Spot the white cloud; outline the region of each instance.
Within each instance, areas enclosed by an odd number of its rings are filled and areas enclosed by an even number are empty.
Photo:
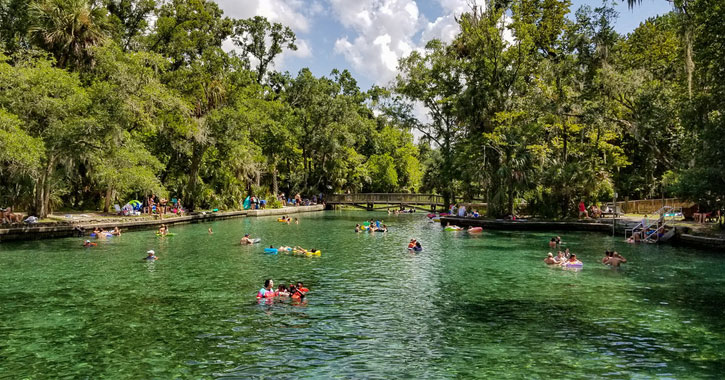
[[[454,17],[470,9],[470,0],[438,0],[443,13],[432,22],[419,12],[418,6],[415,0],[329,0],[333,14],[342,25],[354,33],[353,37],[346,36],[338,38],[335,43],[335,52],[342,54],[354,69],[378,84],[386,84],[395,78],[398,60],[415,50],[423,47],[430,39],[437,38],[449,43],[456,35],[459,29]]]
[[[224,11],[226,16],[239,19],[244,19],[256,16],[263,16],[272,22],[277,22],[290,27],[297,33],[308,33],[310,26],[309,17],[315,14],[313,10],[321,10],[319,2],[315,2],[318,6],[310,7],[308,1],[300,0],[215,0]]]
[[[299,36],[310,31],[310,19],[318,14],[324,13],[325,8],[319,1],[291,0],[215,0],[224,12],[225,16],[238,19],[244,19],[256,16],[264,16],[271,22],[280,23],[291,28],[297,36],[296,43],[298,50],[294,51],[285,50],[274,61],[275,68],[280,69],[284,67],[285,57],[307,58],[312,56],[312,49],[309,42]],[[236,49],[230,41],[226,41],[223,46],[227,50]]]

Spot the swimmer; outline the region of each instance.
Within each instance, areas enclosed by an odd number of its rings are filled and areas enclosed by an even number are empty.
[[[416,239],[411,239],[408,245],[408,249],[413,249],[416,245]]]
[[[252,245],[253,243],[251,239],[249,234],[245,234],[243,238],[240,240],[240,244],[243,245]]]
[[[547,256],[544,260],[544,262],[548,265],[550,265],[557,264],[556,258],[555,260],[553,256],[553,255],[550,251]]]
[[[552,237],[548,244],[550,248],[556,248],[557,242],[555,237]]]
[[[420,242],[416,241],[415,243],[415,247],[413,249],[416,251],[422,251],[422,246]]]
[[[290,294],[286,286],[282,284],[280,286],[279,284],[277,291],[276,290],[276,295],[279,297],[289,297]]]
[[[308,293],[309,291],[309,289],[305,288],[303,282],[299,281],[298,281],[296,285],[298,290],[304,294]]]
[[[210,228],[212,227],[208,228],[208,234],[211,234],[209,235],[213,234],[212,228]]]
[[[295,224],[298,225],[299,225],[299,219],[297,218],[295,218]]]
[[[576,254],[571,254],[571,255],[568,260],[564,263],[563,262],[562,266],[573,265],[582,265],[582,262],[577,259]]]
[[[155,256],[155,252],[153,250],[149,250],[148,252],[147,250],[147,257],[141,260],[152,261],[158,260],[158,257]]]
[[[278,249],[278,251],[282,251],[287,252],[292,250],[292,247],[286,246],[280,246]]]
[[[564,257],[568,260],[572,255],[569,250],[569,248],[565,249],[564,253]]]
[[[166,225],[164,224],[162,224],[159,228],[157,234],[164,236],[168,234],[168,229]]]
[[[360,224],[356,224],[355,228],[355,232],[358,233],[361,231],[361,227]]]
[[[110,233],[113,235],[117,236],[121,236],[121,230],[116,226],[115,228],[114,226],[114,230]]]
[[[605,255],[602,260],[602,264],[608,264],[608,262],[611,257],[613,253],[612,251],[606,250],[605,253]]]
[[[610,252],[611,257],[610,255],[605,263],[604,261],[604,263],[613,267],[620,267],[621,264],[626,263],[627,263],[627,260],[617,252]]]
[[[276,292],[272,290],[274,284],[272,279],[266,279],[264,283],[264,288],[260,289],[256,297],[257,299],[266,298],[271,298],[276,296]]]
[[[304,299],[305,295],[305,294],[298,289],[296,285],[291,285],[289,290],[290,296],[290,298],[294,301],[300,301]]]
[[[83,245],[85,247],[92,247],[97,245],[98,244],[90,241],[91,240],[86,240]]]
[[[558,251],[557,255],[554,259],[557,264],[561,264],[565,262],[566,260],[562,251]]]

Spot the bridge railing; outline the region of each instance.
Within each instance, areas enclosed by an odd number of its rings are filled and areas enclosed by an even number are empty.
[[[344,203],[351,204],[355,203],[398,204],[430,204],[443,205],[443,196],[432,194],[418,194],[396,193],[355,193],[353,194],[332,194],[327,196],[326,202],[331,204],[340,203]]]

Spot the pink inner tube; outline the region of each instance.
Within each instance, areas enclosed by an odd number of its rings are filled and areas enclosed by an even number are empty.
[[[469,231],[467,232],[472,233],[478,233],[483,232],[483,228],[481,227],[473,227],[467,230]]]

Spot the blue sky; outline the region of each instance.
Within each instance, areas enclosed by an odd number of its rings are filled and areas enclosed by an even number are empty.
[[[303,67],[309,67],[316,76],[328,75],[333,68],[350,70],[363,90],[374,84],[384,85],[394,78],[397,60],[423,45],[432,38],[439,38],[445,41],[452,39],[456,32],[455,16],[468,9],[468,0],[216,0],[228,16],[236,18],[246,18],[261,14],[274,22],[279,22],[291,27],[297,35],[299,49],[295,52],[286,52],[276,63],[276,70],[289,71],[294,75]],[[616,8],[620,14],[615,28],[622,34],[630,32],[646,19],[671,10],[671,4],[665,0],[645,0],[631,11],[624,2],[616,1]],[[594,8],[602,5],[601,0],[572,0],[572,12],[584,4]],[[476,0],[479,5],[483,0]]]

